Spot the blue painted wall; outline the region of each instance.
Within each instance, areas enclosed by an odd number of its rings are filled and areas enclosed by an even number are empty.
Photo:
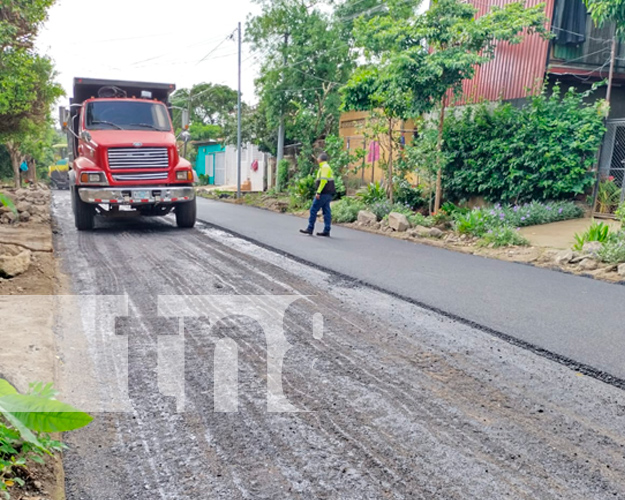
[[[207,165],[215,165],[215,153],[224,152],[226,148],[219,144],[210,144],[208,145],[202,145],[198,147],[198,153],[196,158],[195,169],[198,175],[207,175]],[[214,184],[214,168],[212,174],[209,178],[209,184]],[[208,162],[206,161],[208,156]]]

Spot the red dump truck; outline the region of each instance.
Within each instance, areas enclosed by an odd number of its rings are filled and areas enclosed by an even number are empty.
[[[196,205],[193,170],[190,163],[179,155],[168,102],[169,95],[175,90],[174,84],[163,84],[80,78],[75,78],[73,92],[69,108],[61,108],[61,120],[68,134],[71,196],[76,228],[80,230],[92,230],[96,216],[109,217],[134,215],[163,216],[173,211],[178,227],[193,228],[196,218]]]

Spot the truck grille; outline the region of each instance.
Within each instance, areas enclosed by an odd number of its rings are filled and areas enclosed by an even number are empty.
[[[114,180],[119,181],[131,181],[154,180],[164,180],[168,178],[168,172],[157,172],[155,173],[148,173],[126,174],[117,174],[113,175]]]
[[[167,148],[161,147],[144,147],[142,148],[110,148],[108,151],[108,160],[110,169],[124,169],[147,168],[168,168],[168,152]]]

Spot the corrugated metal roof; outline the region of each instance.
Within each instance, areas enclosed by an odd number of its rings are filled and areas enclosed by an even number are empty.
[[[495,51],[495,58],[490,62],[477,68],[474,78],[463,83],[463,98],[458,104],[477,102],[484,100],[512,99],[525,97],[533,91],[540,88],[545,72],[549,43],[537,34],[527,35],[521,44],[514,45],[504,42],[498,44]],[[467,0],[478,8],[478,17],[484,14],[494,6],[501,7],[515,0]],[[555,0],[528,0],[526,5],[529,7],[544,3],[546,16],[551,20]]]

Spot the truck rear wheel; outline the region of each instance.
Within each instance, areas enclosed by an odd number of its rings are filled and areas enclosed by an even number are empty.
[[[194,227],[196,220],[196,211],[197,213],[196,200],[194,199],[191,201],[187,202],[176,205],[175,210],[176,222],[178,227],[183,228],[190,228]]]
[[[76,229],[80,231],[88,230],[92,230],[94,227],[95,207],[81,200],[76,188],[71,189],[72,206],[74,215]]]

